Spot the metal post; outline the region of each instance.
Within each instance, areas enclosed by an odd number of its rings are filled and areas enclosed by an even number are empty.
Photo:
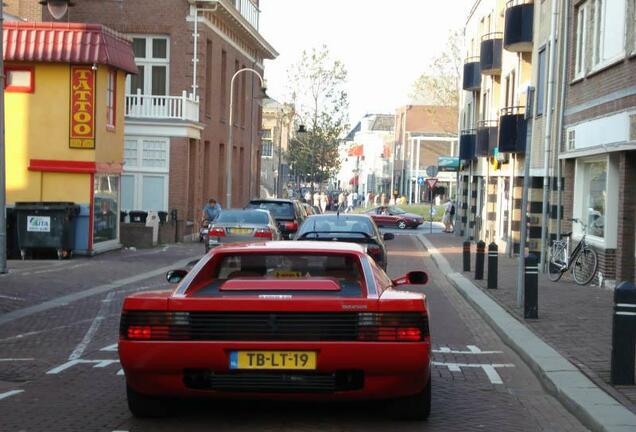
[[[432,225],[433,219],[432,221],[433,209],[433,188],[429,186],[430,206],[430,210],[429,215],[430,223],[429,221],[430,230],[430,234],[432,234]]]
[[[6,185],[5,178],[6,174],[5,169],[5,127],[4,104],[4,91],[5,81],[3,59],[3,1],[0,0],[0,274],[7,273],[7,248],[6,225]]]
[[[614,311],[612,331],[611,376],[611,383],[614,385],[634,385],[635,381],[636,339],[636,286],[632,283],[628,281],[624,281],[616,287],[614,295]]]
[[[498,247],[496,243],[493,242],[488,245],[488,283],[487,287],[490,289],[496,289],[498,282]]]
[[[483,280],[484,266],[485,244],[484,240],[480,240],[477,244],[476,252],[475,273],[475,280]]]
[[[530,162],[532,143],[531,125],[532,109],[532,101],[534,97],[534,90],[529,90],[529,94],[527,102],[526,113],[527,124],[526,139],[526,146],[524,158],[524,172],[523,176],[524,180],[523,185],[520,221],[520,240],[518,264],[517,283],[517,306],[520,307],[524,304],[524,261],[527,233],[527,215],[528,197],[530,181]],[[514,189],[514,183],[510,186]]]
[[[463,241],[463,271],[465,272],[469,272],[470,270],[470,266],[471,260],[470,256],[471,248],[471,242],[467,241]]]
[[[524,309],[524,319],[538,319],[538,268],[537,257],[533,254],[529,254],[525,259],[525,282]]]
[[[264,82],[260,73],[252,68],[244,68],[235,72],[231,79],[230,94],[230,104],[228,142],[228,147],[226,153],[226,197],[225,208],[231,208],[232,202],[232,174],[233,170],[232,163],[233,141],[233,104],[234,102],[233,97],[235,78],[242,72],[248,71],[257,75],[260,81],[261,87],[264,87]]]

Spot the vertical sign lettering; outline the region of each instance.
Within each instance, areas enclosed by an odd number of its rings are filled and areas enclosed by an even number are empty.
[[[70,129],[70,139],[69,144],[70,148],[89,149],[95,149],[95,123],[94,119],[95,109],[94,103],[95,97],[95,73],[90,66],[71,66]]]

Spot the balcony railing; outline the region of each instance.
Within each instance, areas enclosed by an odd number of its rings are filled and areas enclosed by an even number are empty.
[[[477,128],[475,150],[475,156],[480,157],[486,157],[493,156],[495,147],[497,147],[498,131],[498,122],[495,120],[482,120],[477,123]]]
[[[511,0],[506,3],[504,36],[503,45],[507,51],[516,52],[531,52],[533,44],[533,27],[534,3],[529,0]]]
[[[250,0],[234,0],[235,7],[240,13],[250,24],[253,27],[257,30],[259,30],[259,19],[260,11],[256,5]]]
[[[481,86],[481,81],[480,64],[479,57],[471,57],[464,60],[463,71],[463,84],[462,88],[465,90],[470,91],[480,90]]]
[[[488,75],[499,75],[501,71],[502,61],[502,33],[494,32],[482,36],[480,48],[480,64],[481,74]]]
[[[139,91],[135,94],[127,94],[125,97],[125,116],[132,118],[166,120],[179,120],[199,122],[199,101],[198,97],[194,98],[185,91],[179,96],[168,96],[146,95]]]
[[[525,153],[526,145],[527,125],[527,121],[525,117],[525,107],[521,106],[503,108],[500,112],[498,140],[498,149],[499,153]]]

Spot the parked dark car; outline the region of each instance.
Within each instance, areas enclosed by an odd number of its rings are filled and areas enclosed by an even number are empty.
[[[366,251],[384,271],[387,267],[387,254],[384,240],[390,240],[394,238],[393,234],[389,233],[381,234],[376,225],[370,217],[366,215],[356,214],[323,214],[321,215],[313,215],[307,218],[300,228],[295,237],[295,240],[333,241],[357,243],[362,245]]]
[[[305,219],[306,215],[301,203],[297,200],[283,199],[252,199],[245,208],[268,210],[276,221],[283,239],[291,239]]]
[[[379,206],[368,211],[367,214],[371,217],[378,227],[396,227],[400,229],[412,228],[415,229],[424,222],[423,217],[415,214],[409,213],[396,206]]]

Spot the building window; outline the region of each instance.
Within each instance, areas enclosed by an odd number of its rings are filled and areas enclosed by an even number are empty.
[[[5,91],[9,92],[26,93],[33,93],[35,85],[34,80],[34,69],[31,67],[25,67],[21,66],[19,67],[9,66],[5,68]]]
[[[624,55],[625,39],[625,31],[626,5],[625,0],[593,0],[593,67],[599,68],[603,67]]]
[[[262,152],[261,154],[263,158],[269,158],[273,157],[273,151],[272,130],[268,129],[263,131],[263,135],[261,141]]]
[[[131,75],[127,78],[126,91],[129,95],[138,93],[157,96],[164,96],[168,94],[170,53],[169,50],[169,39],[164,36],[139,36],[135,35],[133,38],[133,50],[138,71],[138,75]]]
[[[541,116],[544,112],[544,103],[545,81],[545,67],[546,47],[539,49],[538,55],[537,76],[536,105],[536,115]]]
[[[117,72],[113,70],[109,72],[107,76],[106,95],[106,123],[107,127],[114,128],[116,124],[116,88]]]
[[[575,129],[572,129],[567,132],[567,150],[573,150],[575,149],[576,141]]]
[[[587,4],[582,4],[577,11],[577,24],[576,35],[575,58],[575,79],[583,76],[585,71],[586,34],[587,35],[586,27],[587,9]]]
[[[122,175],[121,194],[121,204],[123,210],[145,210],[166,211],[168,206],[169,138],[126,137],[124,148],[124,171]]]
[[[580,218],[587,226],[587,234],[601,238],[605,237],[606,202],[607,190],[607,160],[600,161],[583,162],[583,205],[581,211]]]

